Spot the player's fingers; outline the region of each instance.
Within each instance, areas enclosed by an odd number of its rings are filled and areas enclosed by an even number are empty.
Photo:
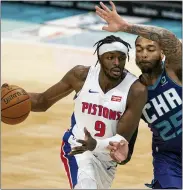
[[[78,147],[74,147],[73,146],[72,151],[85,151],[86,150],[86,146],[76,146]]]
[[[111,1],[110,2],[110,3],[112,7],[112,11],[116,11],[116,7],[114,3]]]
[[[90,132],[85,128],[87,127],[84,127],[84,131],[86,136],[88,137],[92,137],[91,136]]]
[[[98,11],[96,9],[96,14],[100,17],[102,17],[102,14]]]
[[[116,151],[111,151],[110,155],[113,160],[119,163],[125,160],[126,158],[124,154],[123,156],[123,154]]]
[[[118,143],[113,141],[110,141],[108,147],[108,149],[116,151],[114,150],[117,150]]]
[[[5,83],[0,87],[5,88],[9,86],[9,84]]]
[[[100,17],[106,21],[107,21],[107,17],[101,13],[97,11],[96,10],[96,14]]]
[[[111,12],[111,10],[105,5],[101,2],[100,3],[101,7],[107,12]]]
[[[120,142],[111,141],[108,143],[112,146],[113,146],[117,147],[119,143]]]
[[[111,157],[114,161],[119,162],[120,162],[119,158],[116,156],[115,151],[111,151],[110,154]]]
[[[72,156],[77,154],[81,154],[86,151],[81,150],[79,151],[72,151],[68,154]]]
[[[109,31],[110,33],[110,30],[108,26],[104,26],[103,25],[102,30]]]
[[[111,141],[110,140],[109,145],[113,146],[113,143],[115,142]]]
[[[96,11],[101,12],[102,12],[102,9],[98,6],[96,4],[95,9]]]
[[[125,144],[125,142],[121,142],[117,145],[120,146],[126,145]]]
[[[124,140],[121,140],[120,142],[120,146],[121,144],[122,146],[128,144],[128,142]]]
[[[119,162],[121,162],[127,159],[127,156],[124,154],[118,153],[116,156],[116,160]]]
[[[102,15],[107,16],[109,14],[104,10],[102,9],[97,6],[95,6],[96,12],[98,12]]]
[[[109,145],[108,144],[107,149],[111,151],[115,151],[116,149],[116,147]]]
[[[82,144],[82,145],[86,146],[86,141],[84,140],[79,139],[77,140],[75,141]]]

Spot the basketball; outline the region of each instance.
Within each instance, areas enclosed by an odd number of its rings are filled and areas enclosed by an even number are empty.
[[[12,125],[18,124],[24,121],[28,116],[31,110],[31,103],[30,98],[27,92],[23,89],[17,86],[13,85],[8,86],[8,85],[4,87],[1,87],[1,121],[7,124]]]

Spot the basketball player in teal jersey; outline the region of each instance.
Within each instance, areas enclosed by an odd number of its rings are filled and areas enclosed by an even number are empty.
[[[110,2],[112,7],[112,11],[102,3],[100,3],[102,8],[96,7],[96,13],[107,22],[108,26],[104,26],[103,30],[114,32],[120,31],[138,35],[135,43],[136,49],[136,63],[143,73],[140,77],[141,82],[147,86],[148,86],[148,100],[143,110],[142,119],[147,123],[151,130],[153,135],[152,139],[152,143],[154,175],[154,179],[151,184],[146,185],[154,189],[169,188],[182,188],[182,44],[179,39],[177,39],[175,35],[169,31],[163,28],[152,26],[141,25],[135,24],[131,24],[121,18],[117,12],[114,3]],[[120,144],[112,142],[110,144],[111,150],[115,151],[114,147]],[[166,57],[164,62],[162,62],[162,53],[162,49]],[[119,149],[123,147],[118,146]]]

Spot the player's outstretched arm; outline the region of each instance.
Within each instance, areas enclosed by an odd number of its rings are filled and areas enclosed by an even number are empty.
[[[166,64],[167,62],[169,68],[175,72],[175,73],[181,82],[182,80],[182,44],[178,38],[171,32],[168,30],[164,28],[153,26],[144,25],[136,24],[132,24],[126,21],[117,13],[116,8],[113,2],[109,1],[112,7],[112,11],[106,6],[102,3],[100,3],[102,9],[97,6],[95,7],[96,11],[97,16],[98,15],[106,21],[108,25],[103,27],[103,30],[106,30],[112,32],[116,32],[120,31],[129,33],[141,36],[143,37],[159,43],[166,57]]]
[[[42,93],[29,93],[31,100],[31,111],[37,112],[41,112],[45,111],[58,101],[63,98],[70,94],[70,93],[74,91],[78,92],[81,88],[87,75],[89,68],[89,67],[82,66],[78,65],[79,66],[76,66],[66,73],[64,77],[57,83]]]
[[[147,88],[138,81],[136,81],[131,87],[128,97],[127,104],[127,108],[125,112],[120,119],[118,123],[117,130],[117,134],[118,134],[126,139],[129,143],[125,142],[125,141],[122,143],[115,140],[111,140],[107,148],[110,150],[110,155],[113,159],[114,160],[121,164],[126,164],[131,158],[133,151],[134,146],[138,132],[138,127],[139,123],[142,113],[143,108],[147,100]]]

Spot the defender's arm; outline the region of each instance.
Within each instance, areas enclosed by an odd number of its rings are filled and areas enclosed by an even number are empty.
[[[126,32],[142,36],[142,37],[158,42],[166,57],[166,59],[165,64],[175,72],[175,73],[181,82],[182,80],[182,44],[181,42],[173,33],[166,29],[154,26],[143,25],[137,24],[131,24],[127,23],[124,31],[124,28],[123,31]]]
[[[117,129],[117,133],[122,136],[129,142],[130,142],[132,136],[137,128],[139,124],[140,119],[142,114],[143,106],[144,108],[146,101],[147,103],[147,88],[142,84],[138,81],[136,81],[131,87],[131,89],[130,89],[127,101],[127,107],[125,112],[122,116],[118,123]]]
[[[182,44],[178,38],[171,32],[168,30],[164,28],[153,26],[144,25],[136,24],[132,24],[123,19],[117,12],[116,8],[113,2],[111,1],[110,0],[111,7],[112,5],[112,10],[111,10],[101,2],[100,4],[102,8],[96,6],[96,13],[107,22],[108,25],[103,27],[103,30],[106,30],[110,32],[116,32],[120,31],[129,33],[141,36],[143,37],[159,43],[166,57],[166,63],[168,67],[172,69],[179,79],[181,82],[182,80]]]

